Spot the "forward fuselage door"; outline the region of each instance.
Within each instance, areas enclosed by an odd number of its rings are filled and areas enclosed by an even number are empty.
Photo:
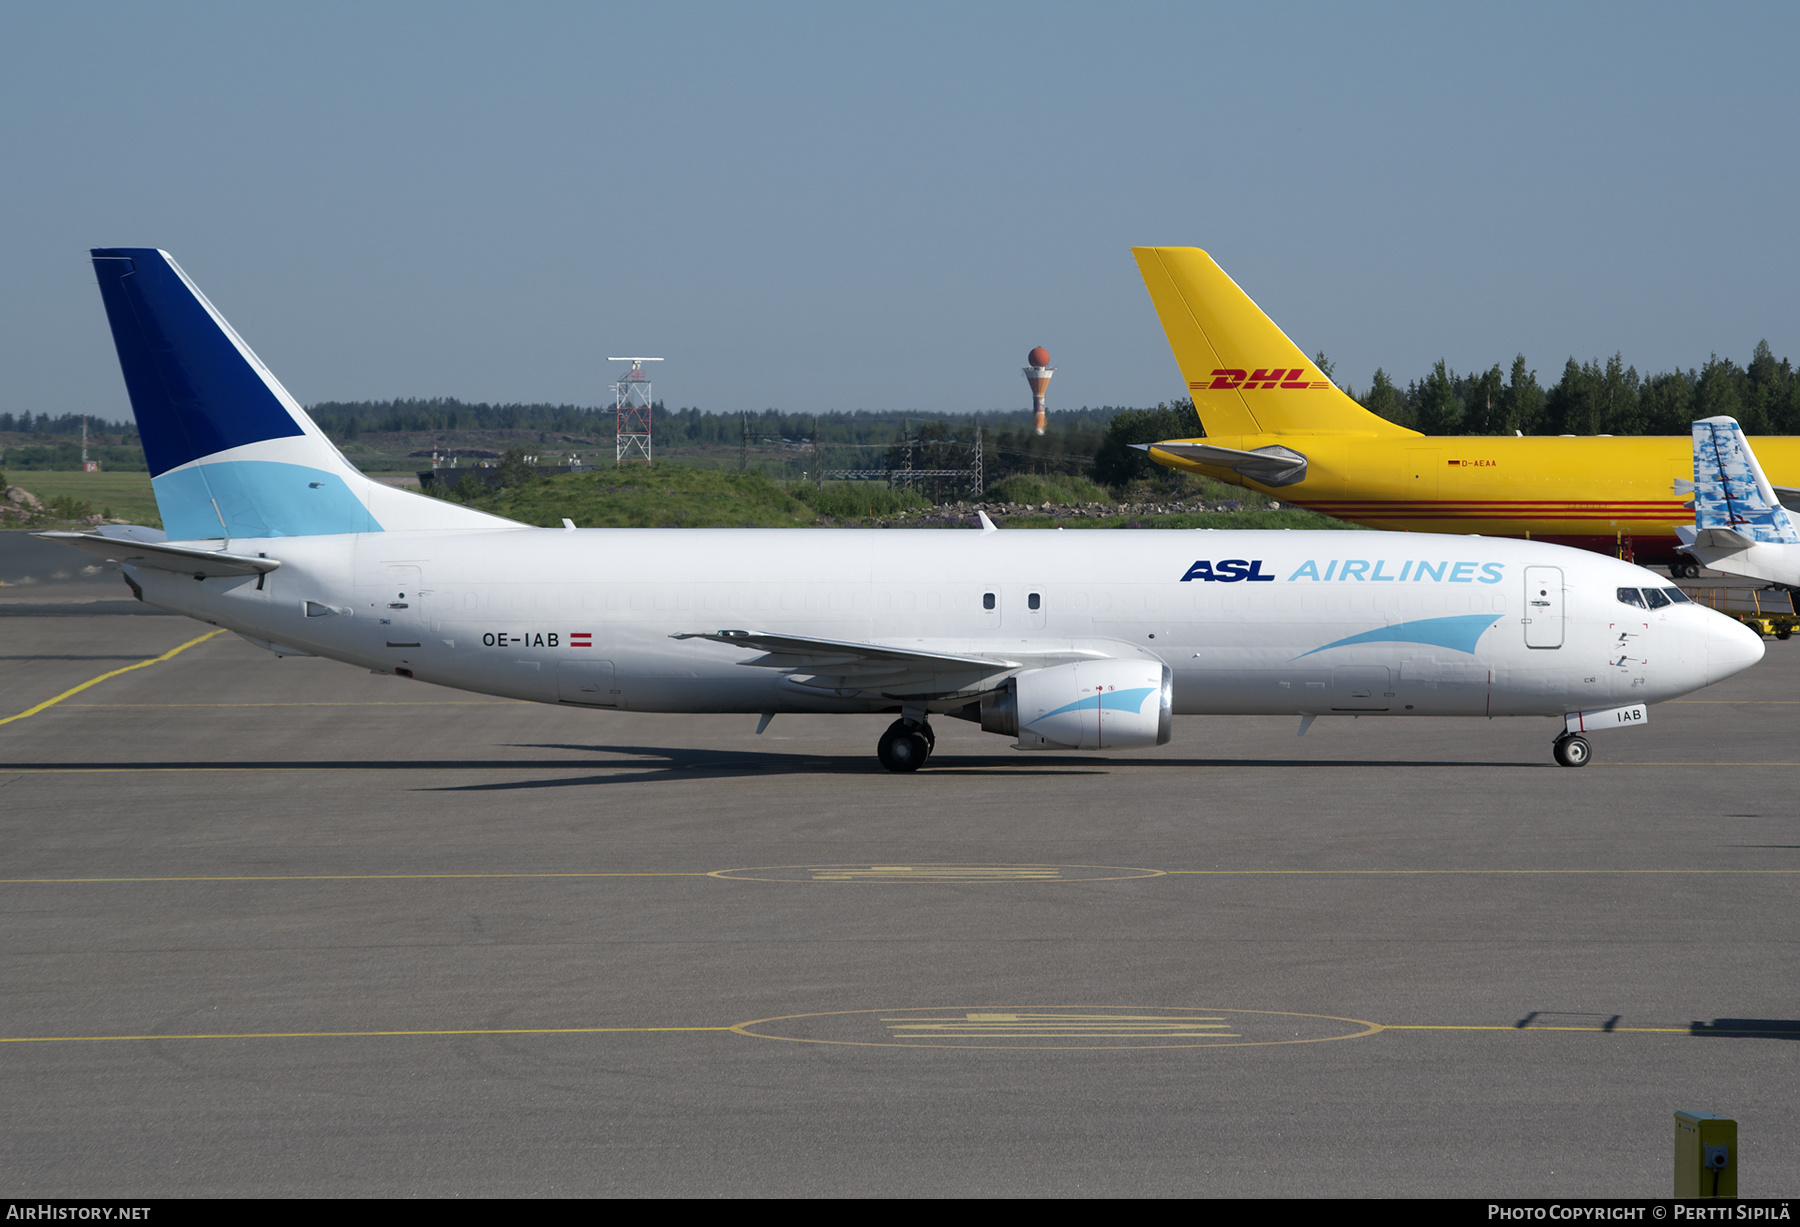
[[[1562,569],[1554,567],[1533,566],[1525,569],[1525,606],[1524,625],[1526,647],[1536,649],[1558,649],[1564,644],[1564,598]]]

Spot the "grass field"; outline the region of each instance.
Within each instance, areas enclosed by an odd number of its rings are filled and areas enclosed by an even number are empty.
[[[94,512],[110,512],[111,516],[139,524],[160,528],[162,523],[155,503],[149,473],[142,472],[22,471],[5,475],[6,483],[19,486],[45,500],[64,495],[90,503]]]
[[[597,473],[559,476],[477,495],[472,505],[526,523],[555,528],[565,516],[581,527],[788,527],[890,524],[924,528],[974,525],[972,513],[946,513],[923,506],[917,496],[854,483],[830,484],[821,492],[806,486],[787,487],[756,474],[659,464],[655,469],[603,470]],[[1014,528],[1221,528],[1256,529],[1349,528],[1347,524],[1303,509],[1285,509],[1214,513],[1043,515],[1032,513],[1000,517]],[[1037,483],[1020,492],[1038,498],[1048,493],[1088,495],[1089,490],[1053,491]]]
[[[820,514],[776,483],[755,473],[738,473],[663,464],[653,469],[636,468],[557,476],[478,495],[471,505],[515,520],[546,527],[557,527],[565,517],[582,527],[793,527],[817,523]]]
[[[794,491],[761,475],[667,464],[651,469],[610,470],[536,480],[525,486],[482,494],[473,505],[522,522],[555,528],[565,516],[583,527],[797,527],[883,522],[925,527],[945,522],[914,496],[895,494],[882,487],[831,484],[821,493],[809,487]],[[1286,508],[1277,511],[1247,510],[1238,513],[1112,514],[1076,517],[1027,514],[1003,518],[1013,528],[1140,528],[1332,529],[1352,526],[1308,511]],[[36,471],[9,475],[7,479],[44,499],[66,496],[90,503],[94,511],[153,527],[161,527],[148,473]],[[1088,490],[1054,491],[1034,485],[1013,493],[1036,500],[1052,494],[1088,494]]]

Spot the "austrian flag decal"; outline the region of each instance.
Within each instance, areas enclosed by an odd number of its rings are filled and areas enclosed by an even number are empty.
[[[569,636],[569,646],[573,648],[592,648],[591,632],[572,632]]]

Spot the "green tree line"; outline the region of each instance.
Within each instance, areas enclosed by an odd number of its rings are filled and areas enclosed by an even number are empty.
[[[1702,367],[1645,376],[1623,362],[1622,354],[1584,362],[1568,359],[1558,381],[1546,388],[1521,353],[1504,374],[1499,363],[1482,372],[1456,373],[1441,360],[1424,376],[1401,387],[1379,367],[1366,391],[1355,398],[1368,409],[1393,422],[1432,435],[1467,434],[1686,435],[1694,420],[1726,414],[1739,420],[1750,434],[1800,434],[1800,377],[1788,359],[1776,359],[1766,340],[1758,342],[1746,367],[1714,354]]]

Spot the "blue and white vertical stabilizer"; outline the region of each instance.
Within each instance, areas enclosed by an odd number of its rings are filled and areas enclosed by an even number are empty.
[[[1738,422],[1726,415],[1693,422],[1694,477],[1692,487],[1695,524],[1674,529],[1688,553],[1718,571],[1790,585],[1800,585],[1800,532],[1761,468]]]
[[[157,249],[102,248],[91,253],[167,536],[172,540],[255,538],[414,530],[518,527],[512,521],[380,484],[359,473],[342,455],[169,255]]]

